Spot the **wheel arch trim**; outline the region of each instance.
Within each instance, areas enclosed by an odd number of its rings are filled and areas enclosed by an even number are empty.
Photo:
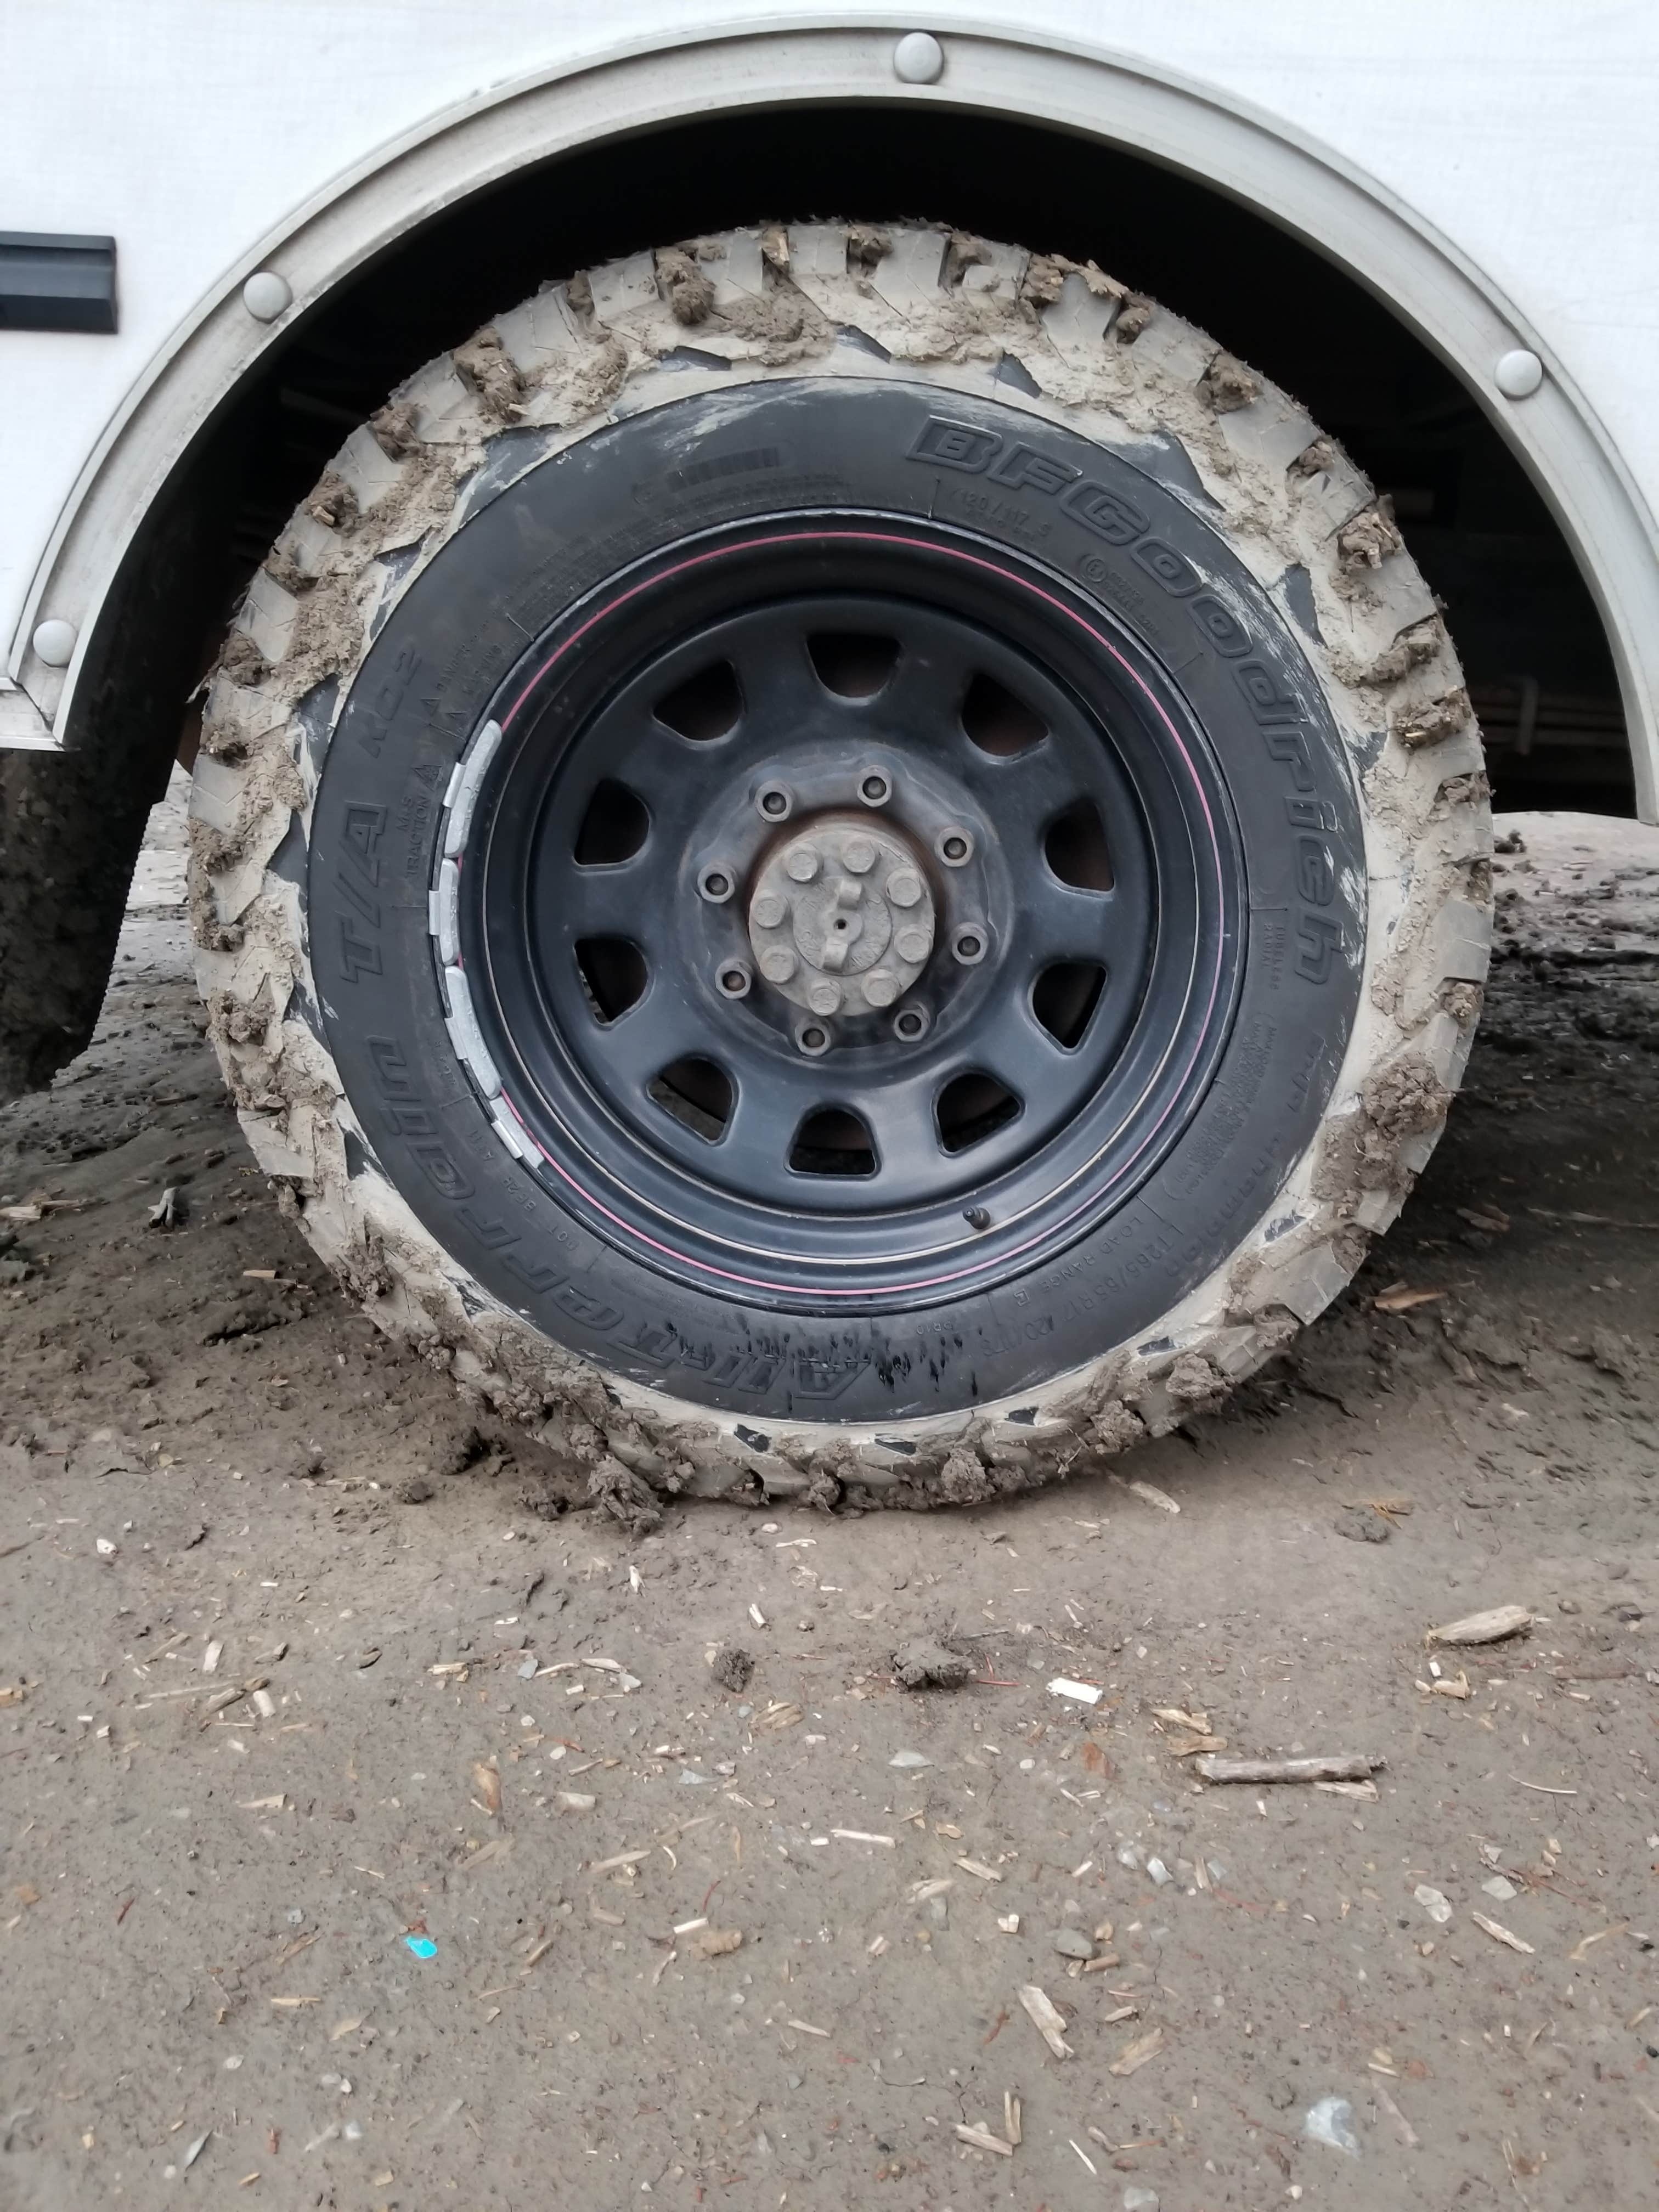
[[[1468,256],[1376,180],[1276,117],[1145,60],[1076,44],[1039,43],[991,21],[933,22],[946,53],[943,76],[933,86],[901,82],[892,67],[896,27],[841,14],[701,30],[676,43],[625,46],[484,91],[430,118],[331,180],[222,275],[155,355],[105,429],[75,484],[34,574],[0,684],[0,744],[58,749],[75,741],[76,686],[120,565],[143,516],[196,437],[289,322],[432,215],[540,160],[721,109],[892,100],[1004,113],[1124,148],[1217,189],[1285,228],[1370,289],[1455,373],[1521,460],[1566,537],[1605,623],[1623,696],[1641,818],[1659,821],[1659,547],[1644,497],[1606,429],[1540,334]],[[1492,378],[1498,356],[1520,346],[1538,355],[1547,371],[1541,389],[1521,401],[1504,399]],[[257,321],[240,300],[247,276],[268,269],[289,286],[293,305],[272,324]],[[32,631],[46,615],[74,623],[78,644],[67,668],[49,667],[32,652]]]

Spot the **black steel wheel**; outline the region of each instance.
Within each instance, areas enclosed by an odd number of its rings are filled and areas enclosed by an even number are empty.
[[[1053,576],[975,536],[881,515],[785,516],[680,541],[608,580],[532,646],[489,706],[489,749],[456,884],[458,958],[484,1045],[535,1159],[594,1229],[680,1279],[728,1286],[769,1305],[830,1300],[917,1305],[1004,1279],[1122,1201],[1172,1142],[1227,1033],[1242,948],[1243,867],[1224,789],[1188,705],[1152,656]]]

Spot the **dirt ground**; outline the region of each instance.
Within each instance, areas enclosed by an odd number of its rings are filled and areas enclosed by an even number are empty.
[[[52,1088],[1,1117],[0,1310],[0,2206],[569,2207],[970,2208],[1636,2207],[1659,2191],[1658,1746],[1659,834],[1578,817],[1521,817],[1499,877],[1502,950],[1464,1098],[1418,1193],[1352,1291],[1223,1414],[1048,1492],[927,1518],[688,1506],[639,1539],[595,1516],[562,1468],[483,1421],[334,1291],[251,1166],[201,1038],[181,912],[175,810],[159,810],[98,1039]],[[1344,1788],[1206,1786],[1194,1768],[1200,1736],[1235,1755],[1348,1754],[1383,1763]],[[973,1667],[960,1687],[902,1688],[892,1656],[920,1635],[945,1636]],[[1503,1603],[1536,1616],[1510,1642],[1431,1654],[1425,1630]],[[1021,1998],[1035,1988],[1061,2017],[1051,2049]]]

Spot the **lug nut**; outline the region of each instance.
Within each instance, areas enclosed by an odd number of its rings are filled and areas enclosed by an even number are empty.
[[[739,999],[746,995],[750,989],[752,979],[749,967],[740,961],[732,961],[720,966],[716,974],[716,985],[721,994],[730,999]]]
[[[840,985],[826,977],[814,981],[809,986],[806,994],[809,1004],[814,1012],[823,1016],[830,1016],[840,1011],[843,1000]]]
[[[900,994],[901,987],[899,980],[890,970],[878,968],[872,969],[865,976],[863,988],[866,1000],[871,1006],[880,1008],[891,1005]]]
[[[951,942],[952,956],[962,964],[975,964],[983,958],[988,947],[987,933],[978,925],[969,925],[958,928],[954,933]]]
[[[909,1043],[916,1042],[925,1036],[930,1024],[930,1018],[927,1008],[919,1006],[903,1007],[892,1018],[892,1031],[901,1042]]]
[[[951,825],[941,830],[935,840],[935,849],[939,858],[947,866],[958,867],[964,866],[973,857],[974,840],[970,832],[957,825]]]
[[[901,868],[894,872],[888,878],[884,887],[886,898],[894,905],[905,908],[915,906],[922,897],[923,886],[921,878],[914,870]]]
[[[854,834],[843,842],[842,857],[844,866],[854,875],[864,875],[875,865],[876,848],[869,839]]]
[[[795,1039],[799,1051],[807,1056],[820,1056],[830,1049],[832,1036],[823,1023],[813,1021],[805,1021],[799,1024],[795,1032]]]
[[[896,951],[902,959],[913,963],[921,963],[927,957],[933,941],[928,932],[920,927],[912,927],[898,932],[894,941]]]
[[[787,983],[796,972],[798,963],[795,954],[786,948],[770,948],[762,955],[760,961],[761,972],[768,981],[779,985]]]
[[[811,845],[804,843],[796,846],[787,854],[785,863],[786,871],[792,880],[803,884],[813,881],[819,871],[820,860],[818,854]]]
[[[756,927],[764,929],[778,927],[783,922],[789,910],[787,902],[781,893],[769,890],[760,893],[753,901],[750,910],[751,920]]]
[[[891,796],[892,786],[890,778],[883,770],[872,769],[863,774],[859,785],[859,797],[863,803],[873,808],[885,805]]]
[[[735,880],[732,872],[722,865],[716,864],[704,869],[698,880],[699,894],[710,903],[721,903],[730,899],[735,888]]]
[[[760,787],[756,794],[755,802],[757,810],[763,818],[774,822],[781,822],[787,818],[793,811],[793,795],[787,787],[779,783],[768,783]]]

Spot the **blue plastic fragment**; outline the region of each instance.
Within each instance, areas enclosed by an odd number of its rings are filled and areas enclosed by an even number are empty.
[[[438,1947],[434,1940],[428,1935],[404,1935],[403,1940],[406,1946],[417,1959],[428,1960],[435,1956]]]

